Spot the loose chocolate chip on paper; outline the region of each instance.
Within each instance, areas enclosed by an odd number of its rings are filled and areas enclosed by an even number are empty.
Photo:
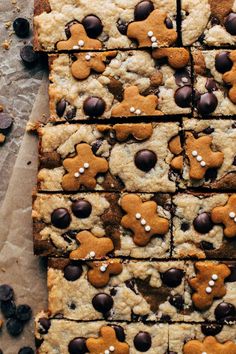
[[[201,95],[197,105],[198,110],[200,114],[205,115],[209,114],[213,112],[214,112],[217,107],[218,103],[217,97],[212,93],[205,93]]]
[[[88,353],[88,350],[86,344],[86,339],[81,337],[76,337],[78,338],[75,338],[69,343],[68,348],[70,354],[83,354]]]
[[[24,347],[19,350],[18,354],[34,354],[34,350],[30,347]]]
[[[93,306],[95,309],[97,311],[101,313],[105,314],[109,312],[113,306],[113,302],[114,304],[112,297],[104,293],[100,293],[100,294],[95,295],[92,301]]]
[[[57,114],[60,118],[63,117],[63,116],[65,112],[67,103],[66,100],[62,99],[60,101],[56,103],[56,112]]]
[[[11,318],[7,320],[6,327],[8,332],[11,336],[15,337],[19,335],[23,332],[24,327],[24,323],[21,321],[15,318]]]
[[[146,19],[154,9],[154,6],[152,2],[147,0],[143,1],[142,1],[136,5],[134,13],[134,17],[136,21],[141,21]]]
[[[101,21],[97,16],[93,15],[88,15],[83,19],[82,24],[84,27],[86,31],[88,36],[91,38],[96,38],[101,34],[103,30],[103,26]]]
[[[83,107],[85,114],[89,116],[90,117],[97,117],[101,116],[104,112],[106,108],[106,104],[105,104],[104,100],[98,97],[90,97],[85,100]]]
[[[118,325],[112,325],[114,324],[110,325],[115,331],[116,332],[116,336],[118,340],[118,341],[123,342],[125,342],[125,333],[123,327],[122,327]]]
[[[59,208],[55,210],[54,210],[51,216],[51,219],[52,225],[56,227],[61,229],[65,229],[70,225],[71,221],[71,217],[68,210],[64,208]]]
[[[223,328],[223,325],[217,324],[202,324],[201,326],[201,330],[204,335],[207,336],[215,336],[220,333]]]
[[[88,201],[81,199],[82,200],[78,200],[72,203],[72,211],[74,215],[78,218],[85,219],[83,218],[88,218],[91,214],[92,210],[92,206]]]
[[[83,272],[83,269],[81,265],[76,265],[70,264],[64,268],[64,276],[66,280],[70,281],[74,281],[78,280],[81,276]]]
[[[24,18],[16,18],[13,23],[13,28],[15,32],[16,35],[21,38],[25,38],[29,36],[30,29],[30,25],[28,20]]]
[[[38,53],[36,53],[31,45],[25,45],[27,46],[22,47],[20,51],[20,56],[24,64],[29,68],[31,68],[35,66],[38,61],[39,57]]]
[[[175,92],[175,94],[174,99],[175,97],[175,102],[179,107],[183,108],[187,108],[191,106],[192,92],[192,88],[189,86],[184,86],[180,88]]]
[[[48,333],[49,330],[51,325],[51,321],[47,318],[45,317],[43,317],[39,319],[39,326],[40,324],[39,332],[40,334],[44,334]]]
[[[32,310],[30,306],[26,304],[22,304],[22,305],[17,306],[16,311],[16,316],[18,320],[23,321],[25,322],[30,320],[32,316]]]
[[[161,276],[163,283],[169,287],[174,288],[180,285],[182,281],[184,274],[183,270],[175,268],[172,268],[161,274]]]
[[[236,35],[236,13],[230,13],[227,17],[225,21],[225,27],[228,33],[230,33],[232,35]]]
[[[2,284],[4,285],[0,285],[0,301],[5,301],[12,300],[14,296],[14,291],[12,287],[6,284]]]
[[[157,162],[157,157],[155,153],[153,151],[144,149],[146,150],[140,150],[140,151],[136,153],[134,161],[137,168],[145,172],[149,172],[152,168],[154,168]]]
[[[6,133],[4,134],[8,133],[11,128],[13,123],[13,119],[9,114],[4,112],[0,112],[0,132],[2,133]]]
[[[4,317],[7,318],[14,317],[16,312],[16,306],[14,301],[13,300],[9,300],[7,301],[2,301],[1,304],[1,311]]]
[[[230,59],[229,56],[229,52],[223,51],[219,53],[218,53],[215,58],[215,66],[217,71],[223,74],[224,73],[230,71],[233,65],[233,63]]]
[[[149,350],[150,349],[152,344],[152,340],[150,334],[147,332],[140,332],[135,336],[134,341],[134,345],[137,350],[141,352],[145,352]]]
[[[205,212],[200,214],[194,219],[193,224],[193,225],[196,231],[202,234],[206,234],[207,233],[213,228],[213,224],[211,220],[210,215],[207,213]]]
[[[214,312],[216,320],[221,321],[229,320],[233,318],[236,319],[236,309],[234,305],[230,303],[225,302],[221,302],[215,309],[215,312]]]

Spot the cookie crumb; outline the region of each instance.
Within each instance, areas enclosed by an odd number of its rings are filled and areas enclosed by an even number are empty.
[[[3,144],[4,143],[6,138],[5,135],[4,135],[0,133],[0,144]]]
[[[10,48],[11,41],[7,40],[4,40],[2,43],[2,48],[6,50],[9,50]]]

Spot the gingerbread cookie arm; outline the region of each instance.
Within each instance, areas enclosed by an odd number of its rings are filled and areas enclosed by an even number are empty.
[[[216,207],[212,210],[211,215],[212,221],[217,224],[221,224],[221,223],[225,226],[224,231],[224,236],[228,238],[232,238],[236,236],[236,195],[232,195],[225,206]]]

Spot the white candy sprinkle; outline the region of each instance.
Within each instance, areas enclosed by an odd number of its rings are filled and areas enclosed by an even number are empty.
[[[85,171],[84,168],[80,168],[79,171],[82,175]]]
[[[197,161],[201,162],[203,160],[202,156],[198,155],[197,157]]]
[[[153,37],[152,35],[151,40],[154,44],[157,40],[158,39],[154,36]]]
[[[202,352],[202,354],[207,354],[207,352]]]
[[[114,346],[110,346],[109,349],[111,352],[114,352],[115,350]]]
[[[148,37],[152,37],[154,33],[151,31],[148,32]]]
[[[148,225],[146,226],[145,227],[145,231],[147,232],[151,231],[151,227]]]
[[[236,218],[234,218],[234,222],[236,223]]]
[[[101,272],[105,272],[107,268],[104,264],[103,266],[100,267],[100,270]]]
[[[141,214],[140,213],[136,213],[136,218],[137,220],[141,219]]]
[[[83,40],[79,40],[78,45],[79,43],[79,46],[83,47],[85,43],[84,42]]]
[[[141,113],[141,110],[139,109],[138,109],[134,112],[138,115],[142,114]]]
[[[158,46],[157,42],[153,42],[155,43],[152,43],[152,48],[157,48]]]
[[[135,108],[133,107],[131,107],[130,110],[131,113],[134,113],[135,112]]]
[[[231,219],[234,219],[236,215],[234,212],[230,212],[229,215]]]
[[[105,350],[104,353],[105,354],[110,354],[109,350]]]
[[[141,220],[141,225],[144,225],[142,226],[146,225],[146,220],[144,219]]]
[[[90,163],[84,163],[84,168],[87,169],[88,169],[90,165],[88,164]]]
[[[212,278],[214,281],[218,279],[218,275],[214,274],[213,273]]]
[[[89,256],[93,258],[94,256],[95,258],[96,253],[93,251],[92,250],[89,254]]]
[[[88,54],[86,54],[85,58],[88,62],[89,61],[91,60],[91,56]]]
[[[192,156],[196,157],[198,154],[199,153],[195,150],[193,151],[192,152]]]
[[[79,48],[80,47],[76,45],[74,46],[73,47],[74,50],[78,50]]]
[[[212,292],[212,288],[211,287],[207,287],[206,289],[206,293],[210,294]]]
[[[77,171],[74,175],[77,179],[80,175]]]
[[[209,284],[212,288],[215,284],[216,283],[212,280],[211,281],[210,279]]]
[[[203,167],[207,166],[206,165],[206,162],[205,161],[201,161],[200,165]]]

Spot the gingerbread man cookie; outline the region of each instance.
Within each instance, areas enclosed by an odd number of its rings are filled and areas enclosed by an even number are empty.
[[[105,262],[89,262],[88,265],[91,269],[89,270],[87,274],[89,282],[94,286],[94,287],[99,288],[106,286],[109,282],[111,276],[114,275],[119,275],[122,271],[123,267],[121,261],[119,260],[109,260]]]
[[[97,126],[98,131],[102,132],[107,131],[114,130],[116,134],[116,138],[117,140],[122,142],[126,140],[131,136],[136,139],[136,140],[141,141],[145,140],[151,137],[153,132],[153,127],[151,123],[149,124],[116,124],[113,126],[105,125],[101,125]]]
[[[163,115],[162,111],[156,110],[156,108],[158,103],[158,99],[156,95],[152,95],[144,96],[140,95],[139,90],[137,86],[130,86],[124,90],[124,98],[122,102],[118,104],[113,108],[111,113],[113,117],[121,117],[147,115]]]
[[[229,53],[229,58],[233,63],[231,70],[223,74],[223,79],[225,83],[231,86],[232,86],[229,90],[229,97],[231,101],[235,104],[236,104],[236,50],[234,50]]]
[[[120,202],[122,208],[127,214],[121,219],[121,224],[124,228],[129,229],[133,232],[133,237],[134,243],[138,246],[146,246],[150,241],[153,236],[160,235],[164,235],[168,232],[169,228],[169,223],[167,219],[158,216],[157,211],[157,204],[153,201],[142,202],[141,198],[138,195],[129,194],[122,197]]]
[[[64,175],[62,182],[62,186],[65,191],[75,191],[79,190],[82,185],[88,188],[94,189],[96,185],[96,175],[99,173],[103,173],[107,172],[108,168],[108,162],[103,158],[97,157],[93,154],[92,149],[88,144],[82,143],[84,144],[78,144],[76,147],[77,156],[70,158],[65,159],[63,163],[64,168],[69,172]]]
[[[228,341],[224,343],[223,344],[218,342],[215,337],[210,336],[205,338],[202,342],[198,340],[191,340],[184,345],[183,352],[185,354],[236,354],[236,344],[231,341]]]
[[[205,175],[206,171],[210,168],[219,168],[223,164],[224,158],[224,154],[221,152],[214,152],[211,147],[213,139],[211,136],[203,136],[199,138],[194,138],[192,133],[188,132],[186,135],[186,154],[189,160],[190,164],[190,170],[189,174],[191,179],[201,180]]]
[[[158,49],[155,49],[152,53],[152,55],[154,59],[158,59],[167,58],[169,64],[172,68],[176,69],[180,69],[184,67],[189,63],[190,57],[189,51],[183,48],[162,48]]]
[[[92,39],[88,37],[83,25],[78,23],[74,23],[70,28],[71,37],[67,40],[58,42],[56,46],[57,46],[57,50],[61,51],[64,50],[68,51],[69,50],[85,50],[89,49],[94,50],[98,50],[102,48],[102,45],[100,41],[96,39]]]
[[[225,237],[230,238],[236,237],[236,196],[235,194],[231,196],[230,197],[226,205],[224,206],[215,207],[212,211],[211,214],[211,218],[214,223],[219,224],[223,223],[225,227],[224,229],[224,233]]]
[[[155,48],[164,46],[167,47],[171,46],[177,39],[177,34],[175,29],[168,29],[165,22],[167,18],[167,14],[157,9],[153,11],[149,15],[146,20],[141,21],[137,21],[133,22],[128,25],[127,36],[130,38],[135,39],[139,42],[139,47],[150,47]]]
[[[115,330],[112,327],[108,326],[103,326],[101,329],[99,338],[90,338],[86,340],[86,345],[90,354],[129,354],[129,346],[126,342],[121,342],[117,339]]]
[[[91,232],[87,231],[83,231],[79,233],[78,233],[76,237],[77,242],[78,240],[79,247],[75,250],[71,252],[69,258],[72,260],[89,259],[87,258],[94,259],[102,258],[104,257],[115,248],[111,239],[107,237],[98,237],[94,236]]]
[[[98,73],[102,73],[105,71],[106,67],[106,61],[108,57],[113,58],[117,55],[117,51],[108,51],[110,52],[92,53],[94,52],[88,53],[75,53],[74,56],[78,59],[72,64],[71,69],[72,75],[77,79],[81,80],[86,79],[90,74],[92,69]]]
[[[183,167],[183,156],[180,154],[184,151],[181,145],[180,135],[176,136],[169,141],[169,145],[168,146],[170,151],[175,155],[176,155],[172,160],[170,164],[173,169],[177,170],[182,171]]]
[[[209,262],[196,262],[195,266],[197,273],[196,277],[189,280],[189,284],[195,291],[192,297],[193,302],[196,308],[203,310],[207,310],[212,304],[215,298],[219,299],[226,295],[226,288],[224,282],[225,278],[227,278],[231,273],[230,269],[224,264],[217,264]]]

